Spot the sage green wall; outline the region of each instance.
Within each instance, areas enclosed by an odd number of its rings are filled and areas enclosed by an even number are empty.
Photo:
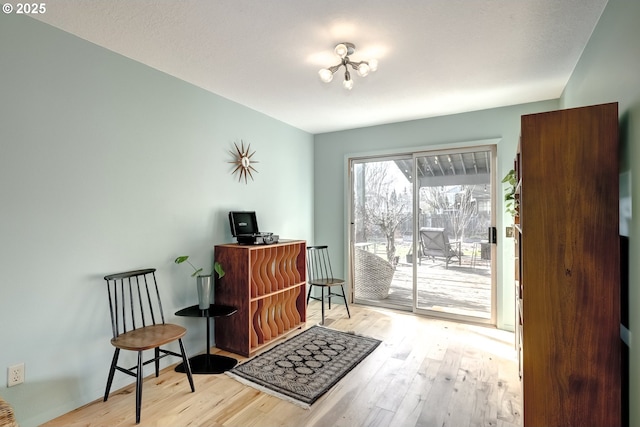
[[[211,265],[214,243],[232,242],[226,215],[230,209],[257,210],[260,227],[290,238],[312,239],[313,136],[309,134],[29,18],[0,14],[0,370],[0,394],[13,406],[22,427],[34,426],[102,396],[112,353],[108,308],[103,278],[105,274],[146,267],[157,267],[168,320],[187,326],[186,346],[191,355],[205,350],[205,324],[199,319],[178,318],[172,314],[178,309],[196,303],[195,285],[186,268],[172,263],[176,255],[190,254],[197,265]],[[230,175],[233,143],[243,138],[256,152],[258,174],[246,185]],[[27,382],[16,387],[6,388],[6,367],[25,361]],[[114,391],[132,379],[117,373]]]
[[[512,220],[503,216],[504,208],[502,201],[503,187],[499,182],[512,166],[520,131],[520,115],[551,110],[559,108],[557,100],[547,101],[474,112],[316,135],[314,144],[315,176],[314,182],[315,210],[314,234],[316,244],[327,244],[332,247],[336,270],[346,276],[348,225],[347,210],[348,198],[347,157],[399,153],[465,145],[469,142],[493,139],[498,139],[497,187],[498,191],[497,226],[499,233],[497,264],[497,293],[498,327],[509,330],[514,329],[513,239],[504,237],[505,226]]]
[[[582,56],[572,75],[561,99],[561,105],[565,108],[612,102],[619,102],[620,128],[620,146],[621,200],[631,198],[632,212],[638,212],[640,199],[636,194],[640,188],[640,139],[640,51],[638,43],[640,39],[640,1],[610,0],[607,5]],[[629,328],[632,334],[640,330],[640,312],[637,305],[640,300],[640,264],[634,261],[640,257],[640,219],[636,214],[620,232],[629,236],[630,253],[629,290]],[[629,378],[630,394],[630,426],[640,426],[640,406],[634,403],[640,401],[640,341],[632,338],[630,342],[630,374]]]

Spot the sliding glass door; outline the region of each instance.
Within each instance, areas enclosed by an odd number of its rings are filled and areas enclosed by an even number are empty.
[[[352,159],[350,163],[351,181],[351,280],[354,301],[358,303],[398,309],[436,316],[483,323],[495,324],[495,290],[494,269],[495,249],[489,235],[494,223],[494,184],[495,145],[462,149],[413,153],[404,155],[375,158]]]

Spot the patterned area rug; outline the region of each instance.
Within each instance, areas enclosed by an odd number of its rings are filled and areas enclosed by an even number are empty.
[[[382,342],[379,340],[318,326],[314,326],[271,349],[236,367],[227,374],[239,381],[265,392],[307,408],[330,389],[351,370],[371,353]]]

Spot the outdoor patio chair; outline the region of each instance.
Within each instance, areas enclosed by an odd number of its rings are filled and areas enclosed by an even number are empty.
[[[375,299],[380,300],[388,297],[389,291],[395,271],[391,263],[384,259],[372,253],[356,247],[355,252],[355,297],[365,299]]]
[[[439,257],[445,259],[445,267],[446,269],[453,258],[457,258],[460,266],[461,264],[461,241],[449,241],[448,237],[443,228],[438,228],[422,227],[420,230],[420,244],[421,254],[419,258],[419,265],[423,257],[430,258],[435,261],[435,257]]]
[[[0,396],[0,426],[7,427],[18,427],[18,424],[15,418],[15,414],[13,408],[5,401]]]

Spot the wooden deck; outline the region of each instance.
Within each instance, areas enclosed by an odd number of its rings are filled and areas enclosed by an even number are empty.
[[[418,282],[418,308],[450,314],[469,316],[485,320],[491,318],[491,288],[490,261],[478,258],[474,260],[471,255],[464,255],[460,265],[456,262],[450,263],[447,269],[443,260],[434,260],[423,259],[417,270]],[[397,266],[391,286],[388,297],[382,300],[358,300],[361,303],[391,308],[408,310],[412,309],[412,277],[413,273],[411,264],[400,262]]]

